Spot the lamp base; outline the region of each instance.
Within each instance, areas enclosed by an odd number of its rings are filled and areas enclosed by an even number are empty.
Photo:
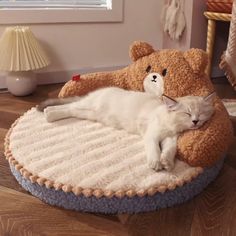
[[[9,92],[16,96],[24,96],[32,94],[35,90],[37,86],[37,82],[35,76],[35,74],[31,71],[20,71],[18,72],[10,72],[7,77],[6,80],[6,82]]]

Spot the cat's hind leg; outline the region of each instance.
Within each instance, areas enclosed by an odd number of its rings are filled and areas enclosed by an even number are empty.
[[[66,98],[56,98],[48,99],[42,102],[38,105],[36,106],[37,110],[43,112],[44,110],[45,109],[50,106],[55,106],[62,105],[78,101],[80,100],[80,97],[70,97]]]
[[[83,108],[79,108],[79,105],[75,106],[71,104],[64,104],[66,105],[55,106],[51,106],[44,109],[44,113],[47,121],[49,122],[53,122],[59,120],[73,117],[81,119],[96,120],[96,116],[94,111],[90,109]]]
[[[72,111],[73,118],[74,117],[81,119],[86,119],[94,121],[97,121],[98,119],[96,115],[96,112],[90,109],[81,107],[82,108],[78,108],[78,107]]]
[[[172,170],[174,167],[175,158],[177,146],[177,137],[175,136],[173,137],[168,137],[163,140],[161,144],[161,154],[160,161],[163,167],[168,171]]]
[[[59,120],[68,118],[72,117],[73,113],[72,115],[70,104],[64,104],[66,105],[53,106],[49,106],[44,109],[44,114],[48,122],[53,122]]]

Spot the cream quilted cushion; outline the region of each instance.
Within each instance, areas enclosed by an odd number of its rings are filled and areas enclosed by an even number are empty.
[[[22,117],[13,128],[9,138],[11,154],[14,158],[32,176],[36,176],[48,180],[55,186],[62,185],[76,187],[84,189],[95,189],[117,191],[127,191],[132,190],[136,192],[141,191],[147,191],[151,188],[157,188],[165,186],[172,188],[185,182],[190,181],[192,177],[196,177],[202,170],[202,168],[191,167],[183,162],[176,160],[175,169],[170,172],[164,171],[157,172],[147,167],[143,141],[140,136],[129,134],[125,131],[103,126],[102,124],[89,121],[72,118],[63,120],[53,123],[48,123],[43,114],[33,108]]]

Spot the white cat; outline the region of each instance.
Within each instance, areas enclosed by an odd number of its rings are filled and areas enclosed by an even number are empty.
[[[144,141],[148,165],[155,170],[159,170],[163,169],[170,170],[174,167],[174,159],[176,152],[178,134],[185,130],[198,128],[211,117],[214,111],[213,104],[215,92],[206,97],[188,96],[175,99],[164,96],[160,99],[154,94],[140,92],[128,91],[114,87],[110,87],[97,90],[85,96],[62,99],[53,99],[45,101],[38,106],[38,110],[44,111],[47,121],[52,122],[61,119],[73,117],[101,122],[106,125],[125,130],[131,133],[140,134],[144,137]]]

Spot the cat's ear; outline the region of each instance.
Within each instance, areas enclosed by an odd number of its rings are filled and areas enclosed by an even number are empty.
[[[178,102],[176,100],[165,95],[162,95],[162,99],[164,103],[168,108],[169,109],[171,110],[175,108],[178,104]]]
[[[208,95],[205,97],[204,98],[205,101],[210,103],[214,103],[213,102],[216,97],[216,92],[212,92],[212,93]]]

